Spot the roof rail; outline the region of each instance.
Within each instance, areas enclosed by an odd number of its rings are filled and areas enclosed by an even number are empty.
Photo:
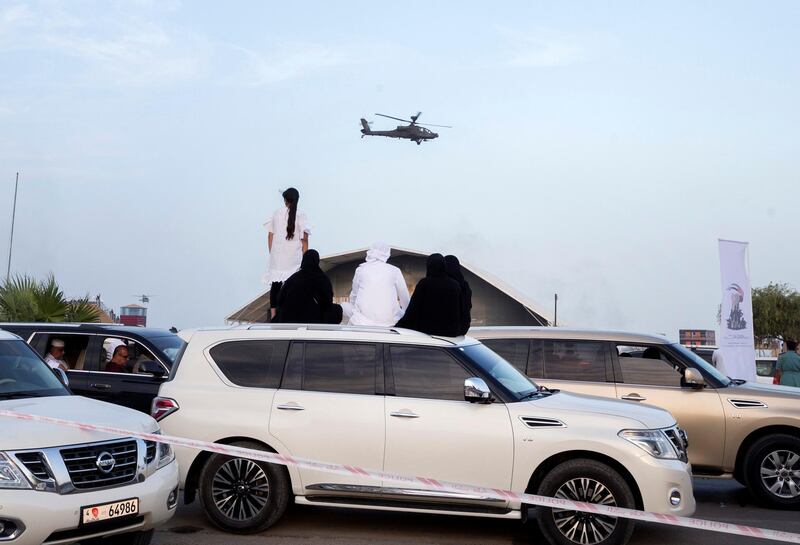
[[[402,335],[427,336],[426,334],[413,330],[394,327],[370,326],[358,326],[331,324],[285,324],[250,324],[241,327],[248,330],[297,330],[322,331],[344,331],[368,333],[378,333]]]

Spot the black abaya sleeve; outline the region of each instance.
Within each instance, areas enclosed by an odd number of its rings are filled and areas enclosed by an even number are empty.
[[[397,322],[396,327],[400,327],[408,329],[419,330],[420,325],[421,301],[424,296],[426,279],[422,278],[417,284],[411,297],[408,305],[402,318]]]

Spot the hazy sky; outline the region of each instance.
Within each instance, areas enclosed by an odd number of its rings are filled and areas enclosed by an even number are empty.
[[[753,284],[782,280],[800,288],[798,181],[800,170],[800,2],[317,2],[22,2],[2,0],[0,10],[0,249],[5,267],[15,171],[22,172],[12,271],[43,276],[52,271],[69,295],[98,294],[113,308],[135,301],[134,293],[151,293],[150,325],[186,327],[221,324],[225,316],[259,293],[267,260],[264,221],[280,203],[279,189],[294,185],[315,228],[311,245],[324,255],[365,246],[375,239],[410,248],[448,252],[499,276],[552,312],[552,293],[559,292],[559,318],[572,325],[627,328],[676,336],[679,327],[713,328],[720,294],[717,238],[750,241]],[[359,117],[375,120],[374,129],[391,128],[395,122],[374,117],[374,111],[402,117],[423,110],[421,121],[453,125],[431,144],[359,136]]]

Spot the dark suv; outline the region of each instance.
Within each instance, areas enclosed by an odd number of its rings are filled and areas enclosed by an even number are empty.
[[[129,327],[111,324],[5,323],[0,323],[0,328],[20,336],[42,356],[46,357],[55,339],[63,341],[64,349],[62,359],[66,364],[71,390],[76,394],[125,406],[149,413],[152,399],[156,396],[160,385],[169,374],[172,365],[186,344],[181,338],[167,330],[149,328]],[[129,357],[123,371],[113,371],[108,365],[111,349],[124,343],[128,350]]]

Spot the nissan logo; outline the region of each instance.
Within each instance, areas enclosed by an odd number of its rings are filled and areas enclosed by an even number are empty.
[[[116,461],[111,453],[104,451],[98,455],[95,464],[99,470],[103,473],[110,473],[114,469]]]

